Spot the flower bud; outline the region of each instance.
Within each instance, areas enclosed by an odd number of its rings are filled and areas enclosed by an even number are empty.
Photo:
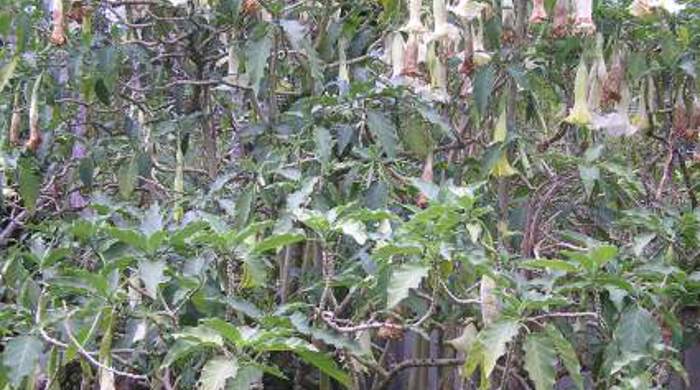
[[[582,126],[588,125],[591,121],[592,117],[588,107],[587,98],[587,71],[585,63],[582,59],[576,73],[574,92],[574,106],[571,110],[569,115],[565,120],[566,122]]]

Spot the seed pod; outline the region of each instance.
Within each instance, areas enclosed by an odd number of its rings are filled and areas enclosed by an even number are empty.
[[[52,23],[53,29],[50,38],[50,42],[55,45],[60,46],[64,45],[67,41],[67,39],[64,28],[64,23],[63,0],[53,0],[52,5]]]
[[[544,0],[533,0],[533,6],[529,20],[529,24],[539,24],[545,22],[547,18],[547,15],[545,7]]]
[[[576,74],[574,92],[574,107],[570,110],[570,114],[565,120],[566,122],[582,126],[588,125],[591,121],[592,117],[588,107],[587,98],[587,69],[585,63],[582,59],[578,67]]]
[[[568,0],[558,0],[555,4],[554,13],[554,18],[553,22],[552,33],[554,37],[559,38],[564,37],[568,32],[568,11],[569,6],[568,4]]]
[[[29,113],[29,128],[30,132],[28,141],[26,142],[25,147],[32,152],[36,152],[42,141],[41,132],[39,128],[38,101],[38,95],[43,73],[42,75],[41,73],[35,82],[32,91]]]
[[[592,19],[592,0],[576,0],[576,12],[575,25],[574,30],[579,34],[586,35],[590,35],[596,32],[596,27]]]
[[[21,124],[20,94],[19,91],[15,93],[11,118],[8,138],[11,146],[16,146],[20,144],[20,140],[19,135]]]

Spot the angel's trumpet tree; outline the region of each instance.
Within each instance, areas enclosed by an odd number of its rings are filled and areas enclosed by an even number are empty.
[[[566,35],[568,30],[568,0],[557,0],[555,4],[553,21],[552,34],[556,37],[562,37]]]
[[[542,23],[547,20],[547,15],[545,7],[544,0],[533,0],[533,6],[529,20],[529,24],[538,24]]]
[[[590,35],[596,32],[596,27],[593,22],[592,15],[592,0],[576,0],[575,7],[576,16],[575,19],[575,32],[585,35]]]
[[[59,46],[61,46],[65,44],[67,40],[65,32],[63,3],[63,0],[52,0],[52,32],[49,39],[52,44]]]
[[[510,176],[518,173],[513,169],[508,160],[506,150],[503,150],[500,158],[494,165],[491,172],[494,177],[501,177]],[[502,143],[506,141],[507,135],[507,122],[506,111],[504,107],[501,113],[495,127],[493,135],[493,143]]]
[[[587,125],[591,122],[592,118],[588,105],[587,98],[587,74],[588,72],[584,61],[582,60],[579,65],[576,74],[574,92],[574,105],[565,121],[569,123],[581,126]]]

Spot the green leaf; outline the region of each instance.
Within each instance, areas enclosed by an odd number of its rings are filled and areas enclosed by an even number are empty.
[[[556,358],[554,346],[551,339],[541,334],[529,334],[523,346],[525,352],[524,363],[524,367],[527,371],[530,378],[535,385],[536,390],[552,389],[556,379],[556,374],[555,370],[556,362]]]
[[[208,361],[203,368],[199,382],[199,389],[204,390],[221,390],[225,388],[227,380],[235,377],[238,370],[238,364],[235,358],[223,356],[217,356]]]
[[[263,312],[251,303],[245,300],[239,298],[233,297],[226,297],[225,303],[233,309],[242,313],[253,319],[257,319],[262,318]]]
[[[321,352],[310,351],[306,350],[297,350],[296,353],[305,361],[316,367],[323,373],[334,379],[347,388],[349,388],[351,384],[350,376],[345,372],[337,367],[337,366],[333,360],[325,354]]]
[[[617,256],[618,250],[615,246],[607,245],[602,245],[593,249],[590,254],[590,257],[594,262],[598,270],[610,261],[616,256]]]
[[[417,288],[420,284],[424,277],[426,277],[429,271],[429,267],[418,264],[403,264],[394,270],[389,281],[387,292],[388,297],[387,302],[387,308],[390,309],[397,305],[409,295],[409,290],[412,288]]]
[[[481,365],[482,379],[488,378],[491,374],[499,358],[505,354],[506,350],[506,344],[514,339],[519,332],[520,327],[518,322],[513,320],[503,320],[494,323],[490,326],[482,330],[477,337],[477,343],[472,347],[472,351],[465,362],[465,374],[470,376],[477,365]]]
[[[613,338],[618,344],[622,352],[631,353],[640,353],[649,352],[654,344],[662,342],[661,334],[661,330],[657,322],[650,313],[645,309],[637,307],[633,307],[623,313],[613,333]]]
[[[139,276],[143,282],[145,291],[146,291],[151,299],[156,299],[158,288],[160,284],[166,282],[170,278],[165,276],[164,272],[167,267],[165,260],[154,261],[146,260],[141,260],[139,263]]]
[[[15,56],[12,60],[3,66],[0,70],[0,94],[4,89],[4,88],[12,77],[14,73],[19,61],[19,57]]]
[[[35,368],[38,363],[43,347],[42,343],[38,338],[31,336],[20,336],[12,339],[5,345],[5,349],[3,353],[3,364],[9,369],[8,376],[11,382],[15,387],[19,387],[23,379],[29,376],[33,377]]]
[[[246,76],[255,95],[258,95],[261,81],[265,73],[265,69],[272,47],[272,39],[268,32],[258,39],[250,40],[245,49],[245,58]]]
[[[98,78],[95,82],[94,86],[94,90],[96,95],[100,101],[102,103],[106,106],[111,106],[111,101],[110,92],[107,87],[105,82],[103,78]]]
[[[165,368],[170,366],[178,360],[198,350],[205,348],[205,345],[194,340],[188,339],[178,339],[170,348],[161,364],[161,368]]]
[[[553,259],[537,259],[533,260],[529,260],[521,262],[520,264],[523,268],[538,269],[546,269],[562,271],[570,273],[577,272],[578,268],[572,264],[563,260]]]
[[[364,245],[368,238],[368,236],[365,224],[355,219],[346,219],[339,222],[339,226],[343,233],[343,234],[351,236],[359,245]]]
[[[242,344],[243,339],[238,328],[231,324],[221,319],[216,318],[212,318],[201,321],[203,324],[216,331],[223,337],[234,345],[238,346]]]
[[[595,182],[600,178],[600,171],[597,166],[587,165],[579,165],[579,173],[584,186],[585,191],[587,196],[590,197],[592,193],[594,186]]]
[[[271,250],[276,250],[287,245],[289,245],[300,242],[305,240],[305,235],[301,233],[283,233],[270,236],[259,242],[255,247],[255,253],[262,253]]]
[[[398,139],[395,126],[384,114],[376,111],[367,111],[367,124],[370,130],[388,157],[392,159],[396,157]]]
[[[134,190],[138,173],[138,167],[135,159],[131,159],[128,164],[122,164],[118,171],[118,178],[119,192],[123,199],[128,199]]]
[[[316,153],[317,157],[322,164],[325,165],[330,161],[333,145],[333,140],[330,133],[326,128],[322,127],[316,127],[314,130],[314,139],[316,146]]]
[[[473,92],[477,110],[482,117],[485,116],[486,111],[493,88],[494,72],[491,66],[487,66],[478,70],[475,75],[474,81]]]
[[[583,390],[584,386],[584,381],[581,372],[581,366],[575,350],[571,344],[554,325],[548,324],[545,328],[545,332],[553,344],[556,352],[568,372],[570,377],[578,390]]]
[[[263,373],[262,370],[257,367],[249,365],[245,365],[242,367],[240,367],[234,379],[230,383],[228,390],[249,389],[254,387],[251,386],[255,383],[260,381]]]
[[[41,183],[42,179],[38,168],[34,159],[30,157],[21,157],[18,164],[19,182],[19,192],[23,200],[24,205],[29,212],[33,213],[36,208],[36,203],[39,196]]]

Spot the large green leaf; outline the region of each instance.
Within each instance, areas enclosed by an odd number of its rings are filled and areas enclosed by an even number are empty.
[[[14,74],[17,65],[19,61],[19,57],[15,56],[6,64],[0,69],[0,94],[4,88],[7,84]]]
[[[393,271],[387,289],[387,308],[390,309],[397,305],[409,295],[409,290],[412,288],[417,288],[420,284],[424,277],[426,277],[429,271],[429,267],[418,264],[403,264]]]
[[[488,104],[493,88],[494,72],[491,66],[482,68],[476,72],[474,80],[473,92],[477,110],[482,117],[485,115]]]
[[[389,158],[395,158],[396,156],[398,139],[395,126],[383,113],[376,111],[369,111],[367,114],[367,124],[371,132],[379,143],[381,147]]]
[[[139,262],[139,276],[143,282],[145,291],[147,292],[150,298],[155,299],[157,296],[158,288],[160,284],[165,282],[170,279],[165,274],[165,270],[168,266],[164,260],[153,261],[149,260],[143,260]]]
[[[234,357],[218,356],[211,359],[204,365],[199,382],[199,389],[204,390],[221,390],[225,388],[227,380],[234,378],[236,376],[238,369],[238,363]]]
[[[8,376],[11,382],[15,387],[19,387],[23,379],[29,376],[33,377],[34,371],[41,355],[43,346],[41,342],[38,338],[31,336],[20,336],[12,339],[5,345],[5,349],[3,353],[3,365],[8,368]]]
[[[254,94],[257,95],[259,92],[261,81],[265,73],[266,64],[272,48],[272,39],[269,33],[266,33],[257,39],[249,40],[248,44],[245,49],[245,57],[246,75]]]
[[[556,356],[553,341],[547,336],[540,333],[528,335],[523,347],[525,352],[524,363],[524,367],[527,371],[537,390],[553,389],[552,388],[556,380],[556,373],[555,369],[556,363]]]
[[[18,166],[19,180],[19,192],[28,211],[35,212],[37,200],[39,196],[41,184],[41,176],[35,160],[30,157],[24,157],[19,160]]]
[[[303,241],[305,239],[305,235],[302,233],[293,233],[287,233],[277,234],[270,236],[266,238],[260,242],[255,246],[255,253],[261,253],[266,252],[272,250],[276,250],[284,246],[289,245]]]
[[[351,384],[350,376],[344,371],[337,367],[333,359],[321,352],[297,350],[296,353],[305,361],[316,367],[323,373],[334,379],[344,386],[349,388]]]
[[[477,366],[481,365],[481,377],[483,381],[487,381],[493,370],[499,358],[505,354],[506,350],[506,344],[511,341],[518,335],[520,327],[519,323],[514,320],[502,320],[494,323],[481,331],[477,337],[477,342],[472,346],[472,350],[465,363],[465,375],[471,375]]]
[[[575,350],[571,344],[554,325],[548,324],[544,330],[551,341],[559,358],[569,373],[569,375],[578,390],[583,390],[584,386],[583,377],[581,373],[581,366]]]

